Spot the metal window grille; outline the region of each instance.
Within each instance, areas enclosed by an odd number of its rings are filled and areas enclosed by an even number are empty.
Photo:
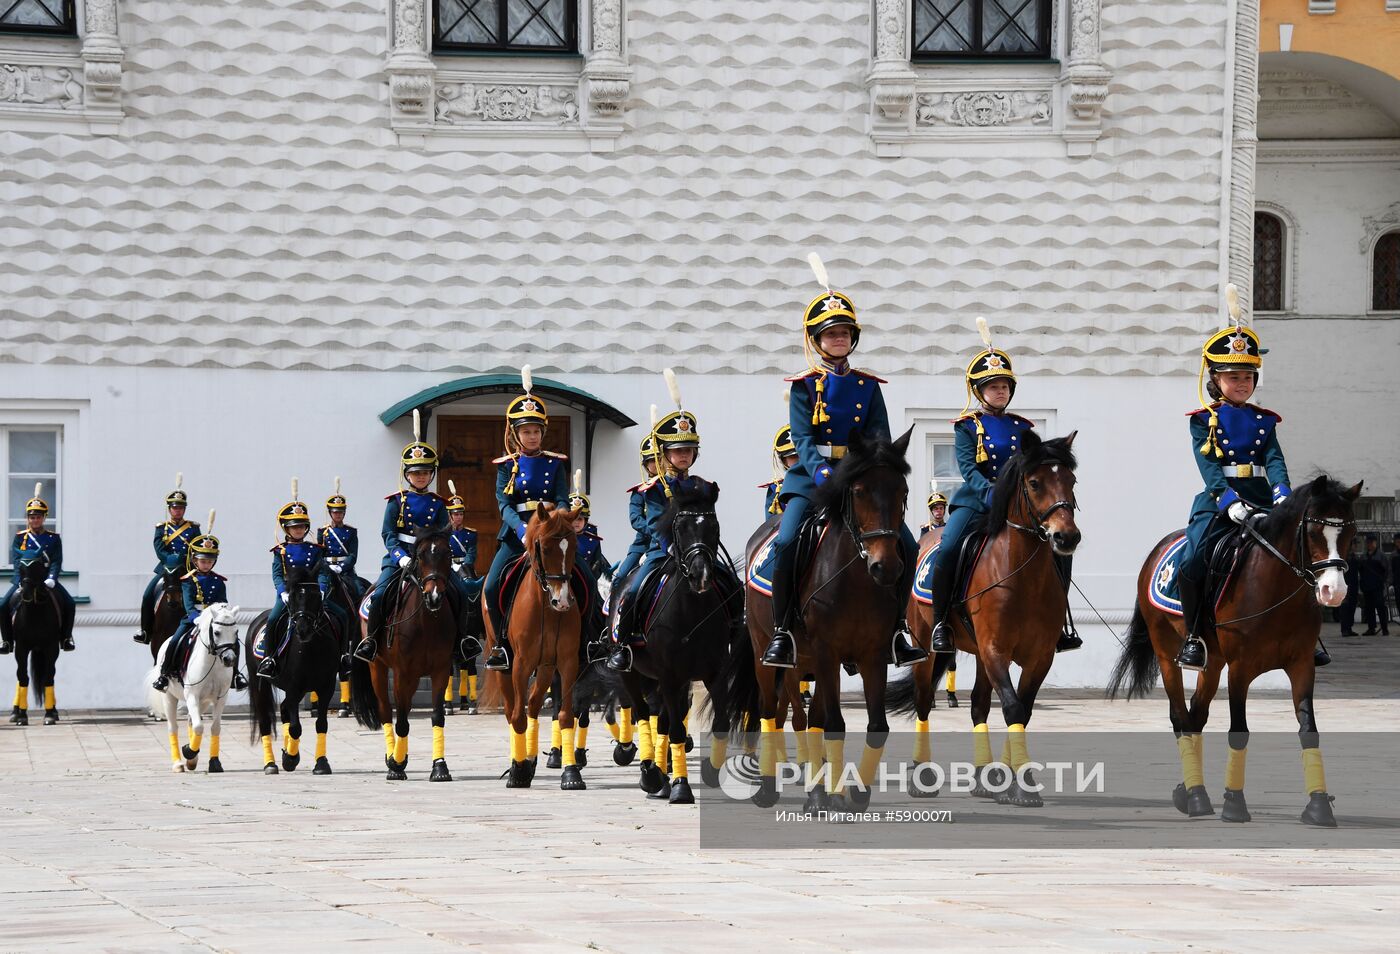
[[[1278,216],[1258,211],[1255,215],[1254,244],[1253,306],[1254,312],[1269,311],[1282,311],[1284,307],[1284,260],[1285,246],[1284,223]]]
[[[76,35],[75,0],[0,0],[0,32],[45,35]]]
[[[1373,258],[1373,282],[1372,309],[1378,311],[1400,311],[1400,230],[1383,235],[1375,246]]]
[[[913,8],[913,56],[917,61],[969,57],[1040,59],[1050,58],[1052,0],[915,0]]]
[[[441,52],[578,52],[577,0],[434,0],[434,49]]]

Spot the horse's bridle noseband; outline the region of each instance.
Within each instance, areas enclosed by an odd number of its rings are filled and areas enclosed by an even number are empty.
[[[673,532],[670,547],[671,556],[676,560],[683,576],[688,579],[691,575],[689,565],[691,558],[697,554],[703,556],[712,569],[718,561],[718,555],[716,549],[702,540],[698,540],[688,545],[682,551],[677,548]],[[683,517],[690,517],[695,518],[716,516],[713,512],[697,511],[677,511],[674,515],[676,519]]]
[[[1310,524],[1341,529],[1355,526],[1355,521],[1311,516],[1310,502],[1309,507],[1299,522],[1296,536],[1297,556],[1296,562],[1286,557],[1255,528],[1251,519],[1243,524],[1246,533],[1267,552],[1289,568],[1298,578],[1314,588],[1318,585],[1317,574],[1328,569],[1339,569],[1345,573],[1349,563],[1343,558],[1310,561],[1305,567],[1302,562],[1308,552],[1307,543],[1307,529]]]
[[[1063,509],[1073,512],[1078,509],[1077,502],[1072,496],[1069,500],[1061,499],[1056,501],[1043,511],[1037,511],[1028,488],[1030,473],[1020,476],[1020,492],[1026,507],[1032,518],[1032,526],[1024,526],[1013,521],[1008,517],[1005,523],[1013,528],[1030,534],[1044,541],[1049,541],[1051,532],[1045,522],[1057,511]]]
[[[856,521],[854,509],[854,486],[846,488],[843,510],[844,521],[847,530],[856,546],[862,560],[868,560],[869,556],[867,541],[900,536],[899,530],[894,528],[884,528],[868,531],[862,531]]]
[[[542,541],[537,540],[532,555],[532,572],[540,586],[542,592],[548,595],[549,583],[562,584],[567,583],[569,579],[568,573],[552,574],[546,572],[544,566]]]

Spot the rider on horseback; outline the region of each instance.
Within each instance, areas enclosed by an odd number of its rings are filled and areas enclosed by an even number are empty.
[[[297,499],[297,481],[293,478],[293,499],[278,511],[278,522],[285,534],[285,540],[273,547],[272,576],[278,594],[261,635],[263,660],[257,671],[258,676],[270,679],[277,677],[278,634],[277,625],[286,612],[290,597],[286,581],[288,572],[294,567],[314,572],[323,600],[322,607],[342,626],[347,625],[339,607],[324,598],[331,587],[332,577],[325,561],[325,550],[318,544],[306,539],[310,531],[309,511],[306,504]]]
[[[1189,413],[1194,456],[1206,488],[1194,499],[1178,576],[1178,588],[1187,637],[1175,660],[1179,668],[1198,671],[1206,668],[1207,652],[1201,633],[1211,624],[1203,616],[1208,558],[1217,540],[1258,513],[1266,512],[1291,494],[1290,481],[1276,428],[1282,417],[1272,411],[1248,403],[1258,383],[1263,352],[1257,332],[1240,323],[1234,287],[1226,289],[1232,320],[1224,329],[1212,333],[1203,346],[1198,387],[1203,384],[1213,401],[1200,394],[1201,407]]]
[[[653,436],[649,432],[640,443],[640,462],[644,477],[643,481],[629,489],[629,523],[635,532],[634,539],[611,577],[616,582],[623,582],[633,572],[646,552],[648,544],[647,521],[644,490],[648,482],[656,476],[658,464]]]
[[[195,568],[182,577],[182,594],[186,614],[168,643],[158,677],[151,686],[158,691],[164,691],[172,678],[180,675],[181,659],[185,656],[193,639],[194,623],[205,608],[216,603],[227,603],[226,578],[213,571],[219,556],[219,539],[211,534],[215,513],[211,511],[204,533],[192,540],[188,548]],[[247,683],[235,664],[231,688],[238,690],[247,689]]]
[[[60,645],[64,651],[74,651],[73,630],[76,607],[71,596],[58,580],[62,563],[62,542],[59,534],[45,529],[45,522],[50,506],[39,496],[42,484],[35,486],[35,495],[25,503],[27,526],[18,532],[12,541],[10,561],[14,571],[13,584],[0,601],[0,655],[13,652],[11,601],[15,599],[20,584],[22,563],[42,559],[49,567],[43,584],[53,593],[59,607],[60,623]]]
[[[985,346],[968,365],[965,374],[968,408],[975,397],[981,408],[954,420],[955,456],[964,482],[955,493],[948,520],[941,537],[930,584],[933,618],[937,621],[932,633],[931,650],[948,654],[955,650],[950,618],[954,581],[963,538],[973,521],[988,512],[997,475],[1011,457],[1019,452],[1018,437],[1034,426],[1031,421],[1006,411],[1016,391],[1016,379],[1009,354],[992,346],[990,332],[984,319],[976,319]],[[1078,649],[1083,641],[1073,631],[1062,632],[1055,652]],[[1070,582],[1070,557],[1054,557],[1066,592]]]
[[[569,498],[569,508],[576,513],[573,525],[577,538],[577,562],[583,564],[595,578],[612,578],[611,566],[604,556],[601,547],[602,539],[596,526],[588,521],[591,514],[591,505],[588,496],[575,487]]]
[[[782,515],[784,508],[782,497],[784,482],[788,472],[796,465],[798,458],[796,447],[792,439],[791,425],[785,424],[776,433],[773,441],[772,450],[773,480],[759,485],[759,489],[765,489],[765,520],[774,515]]]
[[[927,501],[927,506],[929,513],[929,523],[920,526],[921,535],[928,532],[945,527],[948,502],[946,496],[937,490],[935,481]]]
[[[446,508],[449,516],[450,531],[451,559],[454,570],[465,578],[476,578],[476,561],[478,553],[478,535],[476,530],[465,526],[465,500],[455,493],[455,485],[449,480],[450,494]]]
[[[420,535],[448,530],[447,502],[428,489],[438,468],[438,456],[434,448],[421,440],[419,413],[414,409],[414,441],[405,447],[401,455],[401,474],[410,486],[387,496],[381,531],[386,550],[381,566],[381,574],[374,586],[369,604],[367,634],[355,648],[354,655],[367,662],[372,660],[378,651],[377,637],[385,625],[385,596],[391,584],[413,564],[412,550]],[[470,596],[461,575],[449,574],[450,586],[464,656],[473,656],[480,651],[479,643],[470,632]]]
[[[777,554],[772,585],[774,634],[761,660],[765,665],[791,669],[797,662],[796,646],[791,630],[795,608],[797,536],[808,512],[813,492],[830,477],[833,467],[845,456],[851,432],[860,431],[864,436],[889,439],[889,421],[878,377],[850,366],[847,359],[858,345],[861,329],[850,297],[830,289],[821,261],[814,254],[808,258],[825,290],[810,302],[804,314],[804,348],[810,369],[789,379],[790,436],[799,460],[788,470],[778,496],[783,514],[775,545]],[[903,569],[897,589],[899,608],[891,644],[891,657],[897,666],[909,666],[927,657],[927,652],[914,644],[904,613],[905,600],[912,587],[917,559],[917,545],[908,529],[900,523],[900,547]]]
[[[338,576],[348,589],[351,598],[350,607],[353,612],[363,595],[356,569],[359,548],[357,529],[345,523],[347,501],[341,492],[341,479],[336,476],[334,493],[325,501],[330,523],[317,530],[317,542],[325,550],[327,567],[330,571]]]
[[[188,569],[188,546],[200,533],[199,524],[184,520],[187,504],[187,494],[182,490],[183,474],[177,472],[175,489],[165,497],[168,514],[167,520],[155,526],[153,546],[159,561],[153,571],[154,575],[145,588],[140,605],[140,631],[132,637],[137,643],[150,644],[154,620],[157,587],[162,585],[165,573]]]

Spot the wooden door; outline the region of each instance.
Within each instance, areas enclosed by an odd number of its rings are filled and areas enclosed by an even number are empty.
[[[441,460],[436,491],[445,498],[449,495],[447,481],[453,481],[466,506],[465,523],[478,532],[479,545],[476,572],[483,575],[489,567],[496,551],[496,535],[502,523],[495,497],[496,466],[491,462],[503,454],[504,416],[440,416],[436,417],[438,448]],[[544,449],[563,454],[570,453],[570,419],[561,416],[552,421],[546,435]]]

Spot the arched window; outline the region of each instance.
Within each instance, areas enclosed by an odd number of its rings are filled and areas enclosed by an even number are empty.
[[[1376,243],[1373,254],[1372,278],[1373,282],[1372,311],[1400,311],[1400,231],[1392,231],[1382,236]]]
[[[1279,216],[1266,212],[1255,212],[1254,239],[1253,312],[1275,312],[1284,310],[1284,281],[1285,229],[1283,220]]]

